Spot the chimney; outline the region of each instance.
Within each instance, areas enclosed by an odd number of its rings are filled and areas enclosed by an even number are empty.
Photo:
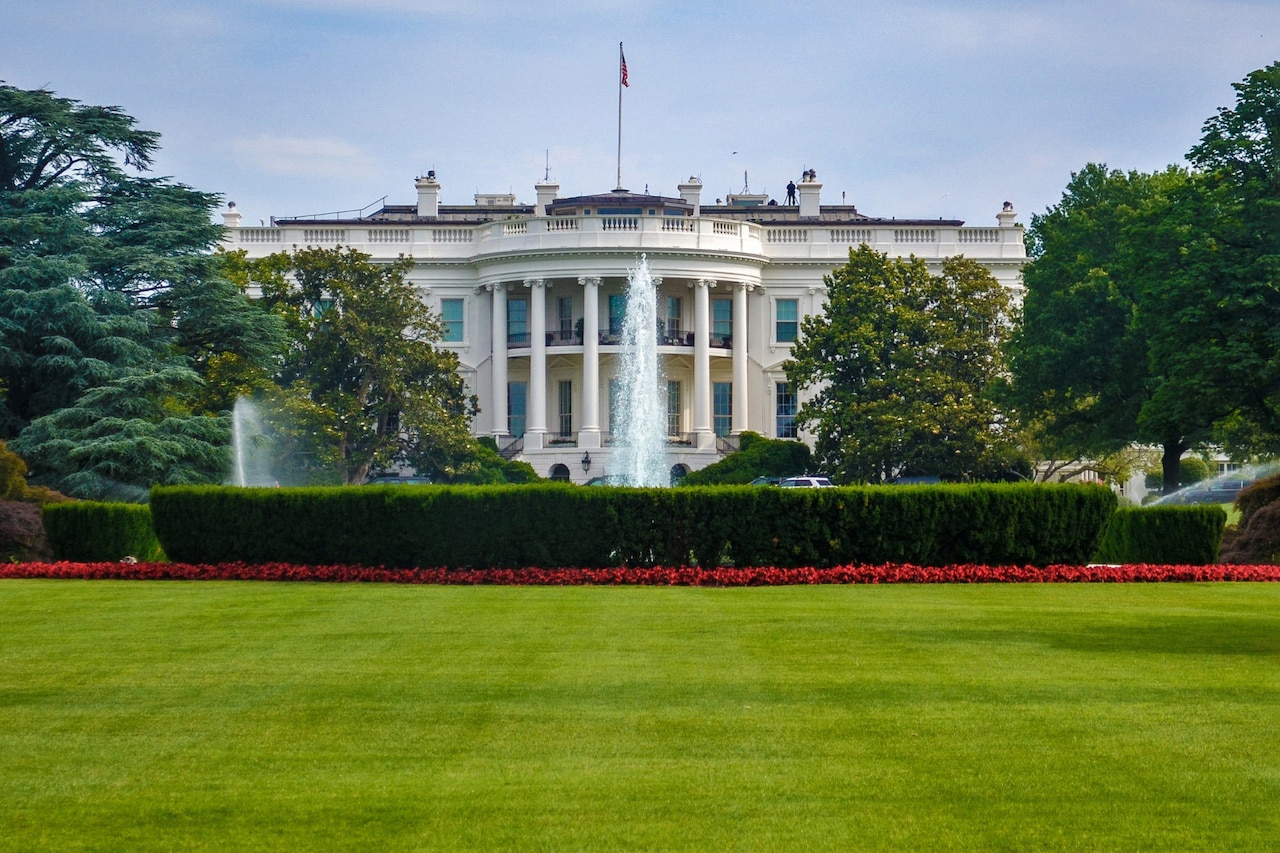
[[[535,190],[537,197],[535,209],[535,216],[544,218],[547,214],[547,205],[555,200],[558,196],[559,184],[545,180],[535,183]]]
[[[437,181],[434,170],[430,170],[425,177],[420,177],[415,180],[415,186],[418,192],[418,207],[417,212],[419,217],[437,218],[439,210],[439,197],[440,185]]]
[[[222,214],[224,222],[224,226],[230,228],[239,228],[242,217],[236,208],[236,203],[233,201],[228,203],[228,210]]]
[[[1000,228],[1011,228],[1015,226],[1016,215],[1012,202],[1006,201],[1003,205],[1003,209],[997,216],[998,223]]]
[[[820,214],[820,191],[823,185],[817,182],[815,170],[809,169],[802,174],[802,179],[797,185],[799,205],[798,215],[802,218],[817,218]]]
[[[702,186],[702,182],[695,176],[691,176],[687,182],[678,185],[678,190],[683,201],[692,205],[693,209],[692,215],[696,217],[700,215],[700,194]]]

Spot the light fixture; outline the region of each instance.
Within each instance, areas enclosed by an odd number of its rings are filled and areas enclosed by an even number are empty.
[[[589,471],[592,461],[590,456],[589,451],[584,453],[582,457],[581,462],[584,472]]]

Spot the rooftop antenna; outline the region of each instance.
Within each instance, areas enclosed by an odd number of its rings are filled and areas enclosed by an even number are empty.
[[[545,150],[546,164],[544,174],[544,182],[549,182],[549,148]]]
[[[748,172],[744,169],[744,183],[743,194],[749,194],[749,189]]]

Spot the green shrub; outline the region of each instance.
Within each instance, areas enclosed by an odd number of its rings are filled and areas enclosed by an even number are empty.
[[[1253,515],[1263,507],[1280,499],[1280,473],[1257,480],[1239,492],[1234,503],[1235,508],[1240,512],[1240,518],[1238,522],[1238,528],[1243,531],[1248,525]]]
[[[81,562],[116,561],[131,556],[141,561],[163,560],[165,556],[153,528],[151,512],[148,505],[79,501],[47,505],[43,508],[43,522],[56,559]]]
[[[1116,500],[1110,491],[1096,486],[1015,484],[789,489],[735,486],[670,489],[582,488],[558,482],[521,486],[461,486],[246,489],[230,487],[166,487],[153,489],[151,507],[158,536],[171,559],[186,562],[245,562],[342,563],[391,566],[502,567],[572,567],[715,564],[725,557],[742,566],[824,566],[854,563],[909,562],[926,565],[961,563],[1018,564],[1084,563],[1093,553]]]
[[[1227,517],[1225,510],[1216,505],[1156,506],[1124,508],[1117,510],[1106,527],[1094,561],[1103,563],[1208,564],[1216,561]]]
[[[747,484],[758,477],[766,476],[782,478],[807,473],[812,463],[810,450],[806,444],[792,440],[768,439],[751,432],[743,432],[739,438],[739,449],[714,464],[688,474],[681,481],[681,486],[697,486]]]

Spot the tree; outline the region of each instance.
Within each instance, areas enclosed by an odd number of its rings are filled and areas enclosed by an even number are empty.
[[[1214,381],[1225,381],[1239,390],[1233,409],[1217,423],[1220,438],[1243,454],[1280,454],[1280,62],[1275,62],[1234,84],[1236,105],[1222,108],[1204,123],[1201,141],[1189,152],[1188,159],[1203,174],[1204,196],[1200,213],[1205,231],[1191,259],[1197,266],[1184,265],[1181,283],[1192,285],[1191,298],[1210,296],[1216,332],[1228,352]]]
[[[1180,486],[1179,460],[1186,451],[1214,442],[1224,443],[1240,455],[1280,449],[1280,167],[1276,136],[1280,131],[1280,66],[1279,62],[1237,84],[1238,102],[1206,122],[1204,140],[1189,154],[1197,172],[1171,167],[1157,174],[1123,173],[1092,164],[1073,176],[1060,203],[1032,221],[1027,240],[1032,262],[1023,270],[1026,287],[1023,322],[1011,345],[1014,398],[1026,417],[1038,423],[1044,444],[1067,458],[1104,455],[1135,441],[1161,447],[1163,489],[1169,494]]]
[[[370,470],[404,462],[425,473],[452,474],[454,461],[473,447],[468,425],[478,408],[474,397],[467,394],[455,353],[433,346],[443,333],[439,319],[427,308],[406,278],[414,262],[404,258],[389,264],[377,264],[358,250],[304,249],[247,262],[246,270],[261,289],[263,304],[283,318],[289,345],[276,379],[282,388],[304,396],[326,413],[336,435],[336,453],[344,483],[363,483]]]
[[[1022,270],[1025,290],[1021,320],[1009,345],[1013,400],[1024,421],[1033,424],[1045,458],[1062,461],[1106,457],[1141,439],[1161,446],[1176,471],[1164,481],[1177,484],[1177,461],[1186,450],[1209,439],[1213,416],[1206,410],[1180,408],[1161,387],[1166,377],[1152,357],[1150,336],[1166,333],[1170,314],[1155,304],[1165,278],[1154,266],[1167,248],[1158,250],[1137,236],[1140,230],[1159,220],[1189,179],[1185,171],[1174,168],[1152,175],[1108,169],[1105,165],[1089,164],[1071,177],[1061,202],[1042,215],[1034,215],[1026,238],[1031,262]]]
[[[921,258],[893,259],[864,246],[850,251],[849,262],[826,277],[827,301],[825,312],[805,318],[784,371],[797,389],[813,389],[813,397],[801,405],[797,422],[816,433],[815,456],[822,467],[843,482],[887,483],[908,474],[927,474],[955,480],[990,476],[1002,468],[1006,441],[991,391],[1003,371],[1002,348],[1009,331],[1009,298],[1004,288],[979,263],[959,256],[944,260],[940,274],[932,275]]]
[[[211,250],[223,233],[210,219],[219,198],[165,179],[144,177],[158,144],[158,133],[136,129],[134,120],[116,107],[85,106],[42,89],[27,91],[0,84],[0,437],[13,439],[32,464],[33,478],[63,486],[66,478],[93,468],[88,455],[74,454],[90,468],[69,468],[53,447],[68,450],[67,418],[86,423],[96,416],[113,419],[110,389],[130,388],[151,394],[146,417],[152,427],[185,421],[168,439],[177,468],[211,482],[225,477],[227,424],[200,398],[201,376],[213,359],[230,352],[255,361],[266,360],[279,337],[278,323],[213,275]],[[99,431],[91,440],[96,449],[106,448],[119,439],[111,476],[137,490],[150,486],[154,468],[132,454],[130,436]]]

